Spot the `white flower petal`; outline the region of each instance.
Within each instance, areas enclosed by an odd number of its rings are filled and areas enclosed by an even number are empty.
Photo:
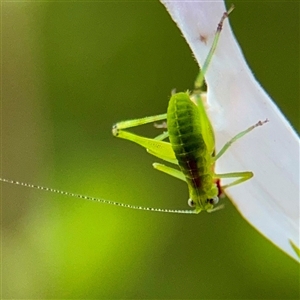
[[[217,48],[206,76],[206,80],[208,87],[208,100],[209,108],[208,112],[214,125],[218,149],[234,135],[261,120],[269,119],[270,122],[256,129],[234,144],[217,163],[217,173],[223,173],[239,171],[254,171],[254,178],[242,184],[229,188],[226,192],[245,219],[267,238],[292,257],[298,261],[300,260],[291,244],[292,243],[299,248],[299,138],[291,126],[270,98],[255,79],[246,63],[241,51],[226,19]],[[179,27],[192,50],[200,66],[203,64],[211,45],[217,26],[223,13],[226,9],[222,1],[215,2],[211,1],[161,1]]]

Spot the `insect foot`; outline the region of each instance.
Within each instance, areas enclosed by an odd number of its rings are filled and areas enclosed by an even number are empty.
[[[115,124],[114,126],[113,124],[112,130],[112,134],[117,137],[119,134],[119,130],[117,126],[117,124]]]

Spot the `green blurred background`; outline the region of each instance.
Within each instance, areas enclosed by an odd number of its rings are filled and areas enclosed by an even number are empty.
[[[165,112],[171,89],[184,90],[191,87],[198,68],[186,43],[163,6],[158,1],[138,2],[2,2],[2,173],[4,177],[116,201],[153,207],[186,208],[187,188],[185,184],[152,169],[151,162],[158,161],[138,146],[111,136],[111,125],[117,121]],[[162,214],[124,209],[11,185],[2,184],[2,298],[54,298],[98,299],[111,298],[263,299],[299,299],[299,265],[264,238],[242,218],[229,201],[225,199],[226,209],[213,214],[203,213],[197,216]],[[229,20],[256,77],[299,132],[299,2],[235,2],[236,9]],[[154,137],[159,132],[150,125],[136,131]]]

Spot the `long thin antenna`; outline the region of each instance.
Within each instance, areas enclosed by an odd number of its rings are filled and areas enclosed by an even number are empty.
[[[23,186],[25,187],[32,188],[45,191],[63,195],[71,197],[98,202],[105,204],[117,206],[125,208],[140,210],[148,211],[165,213],[184,214],[197,214],[196,210],[180,210],[172,209],[156,208],[146,207],[134,205],[126,204],[114,201],[107,200],[99,198],[92,197],[69,192],[59,190],[45,187],[26,183],[21,182],[7,179],[0,178],[0,181],[6,183]]]

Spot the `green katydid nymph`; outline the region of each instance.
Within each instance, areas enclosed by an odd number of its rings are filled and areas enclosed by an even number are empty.
[[[264,124],[267,120],[259,122],[236,135],[224,145],[218,153],[215,153],[215,139],[212,125],[207,115],[203,102],[204,94],[202,90],[205,75],[214,54],[222,28],[224,21],[233,9],[233,5],[228,11],[224,13],[218,25],[213,42],[207,57],[199,74],[196,79],[193,91],[174,93],[171,95],[168,106],[167,113],[148,117],[120,122],[114,125],[112,131],[113,135],[136,143],[142,146],[151,154],[178,167],[176,168],[171,167],[158,163],[153,163],[154,168],[186,182],[188,186],[189,196],[188,204],[195,209],[191,210],[179,210],[143,207],[71,193],[49,188],[0,178],[0,181],[29,187],[66,195],[83,199],[134,209],[162,212],[196,214],[202,211],[211,212],[223,206],[215,206],[219,201],[219,197],[225,189],[243,182],[251,178],[254,174],[248,171],[220,174],[216,174],[214,170],[216,161],[224,154],[231,144],[242,137],[255,128]],[[165,127],[166,131],[154,138],[147,138],[129,132],[124,129],[126,129],[145,124],[165,120],[167,125],[158,127]],[[220,187],[220,178],[235,178],[232,182],[224,186]]]
[[[201,95],[201,93],[195,92],[192,93],[186,92],[172,94],[169,102],[167,114],[164,114],[120,122],[113,126],[113,134],[117,137],[129,140],[138,144],[145,148],[151,154],[161,159],[174,164],[180,168],[174,168],[158,163],[153,164],[154,168],[186,182],[188,186],[189,194],[189,198],[188,203],[191,207],[195,207],[195,212],[200,212],[204,210],[210,212],[222,207],[220,206],[214,207],[219,201],[219,196],[223,190],[229,187],[243,182],[249,179],[253,176],[253,172],[239,172],[220,174],[214,173],[214,166],[217,159],[221,157],[230,146],[234,142],[258,126],[263,125],[267,120],[258,123],[239,133],[226,143],[220,151],[215,155],[215,142],[213,129],[205,110]],[[124,129],[141,125],[167,119],[167,131],[153,139],[140,136],[123,130]],[[219,182],[220,178],[238,178],[226,186],[220,187]],[[163,141],[168,138],[169,142]]]
[[[193,92],[186,92],[174,93],[171,97],[169,101],[167,113],[138,119],[125,121],[117,123],[113,128],[113,134],[117,137],[129,140],[138,144],[145,148],[151,154],[165,161],[175,164],[178,168],[174,168],[158,163],[153,164],[154,168],[186,182],[188,186],[189,194],[188,204],[195,209],[196,213],[203,211],[211,212],[223,206],[214,207],[219,201],[219,196],[223,190],[229,187],[243,182],[249,179],[253,176],[253,172],[239,172],[220,174],[216,174],[214,171],[215,162],[221,157],[230,146],[234,142],[258,126],[263,125],[267,120],[259,122],[245,130],[239,133],[226,143],[219,152],[215,155],[215,140],[213,128],[206,112],[203,101],[204,94],[201,89],[204,82],[204,77],[217,45],[223,22],[233,8],[232,6],[229,11],[224,13],[218,25],[213,44],[205,61],[203,67],[196,80]],[[162,120],[167,120],[167,131],[153,139],[146,138],[123,130],[125,129]],[[222,187],[221,188],[219,182],[221,178],[238,178],[229,184]],[[169,142],[163,141],[168,138]]]

